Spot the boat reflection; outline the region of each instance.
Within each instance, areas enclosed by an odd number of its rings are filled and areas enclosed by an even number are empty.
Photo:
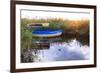
[[[36,52],[37,58],[33,60],[36,62],[41,62],[56,61],[60,61],[75,60],[84,60],[89,59],[89,46],[87,45],[83,45],[78,41],[77,40],[75,37],[74,39],[72,39],[67,42],[54,42],[50,43],[50,45],[48,49],[41,49]],[[34,50],[33,53],[34,55]]]

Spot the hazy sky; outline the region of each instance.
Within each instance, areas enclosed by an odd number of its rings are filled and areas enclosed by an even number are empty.
[[[22,10],[21,13],[21,18],[25,18],[34,19],[39,19],[44,18],[42,19],[52,18],[56,18],[69,19],[75,20],[80,19],[89,19],[90,14],[89,13],[75,12],[65,12],[61,11],[61,12],[47,11],[40,11],[42,10],[38,11],[34,11]]]

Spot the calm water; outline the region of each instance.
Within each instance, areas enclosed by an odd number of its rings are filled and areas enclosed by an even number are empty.
[[[56,61],[63,61],[67,60],[65,61],[70,60],[84,60],[89,59],[89,51],[90,49],[88,44],[83,44],[80,42],[75,38],[71,39],[69,41],[65,42],[56,42],[50,43],[50,47],[47,49],[41,49],[36,51],[32,51],[32,53],[34,56],[34,62],[41,62]]]

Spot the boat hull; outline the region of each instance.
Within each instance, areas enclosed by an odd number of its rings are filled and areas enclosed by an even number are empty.
[[[32,35],[36,37],[52,37],[59,36],[63,33],[62,32],[61,30],[36,30],[32,32]]]

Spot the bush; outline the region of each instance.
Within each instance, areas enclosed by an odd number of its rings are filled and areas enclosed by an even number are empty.
[[[32,32],[28,29],[26,24],[29,22],[25,19],[23,21],[22,19],[21,28],[21,48],[22,52],[25,50],[29,49],[30,46],[32,41]]]

